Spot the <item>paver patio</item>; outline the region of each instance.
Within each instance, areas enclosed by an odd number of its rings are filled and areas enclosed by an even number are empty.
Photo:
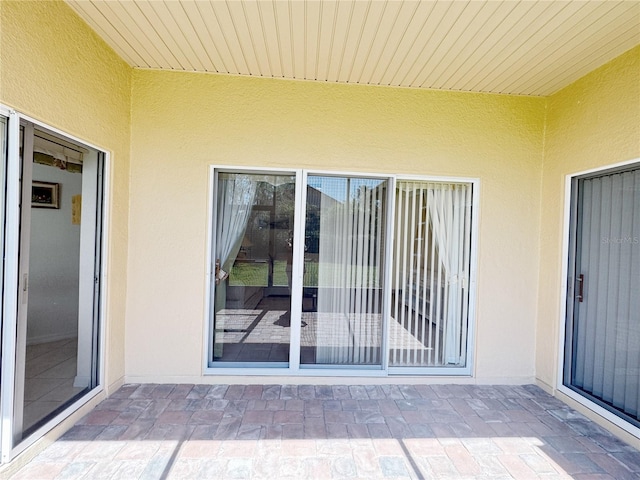
[[[16,479],[195,479],[290,478],[294,479],[451,478],[515,478],[640,479],[640,453],[536,386],[387,385],[378,386],[174,385],[124,385],[11,478]]]

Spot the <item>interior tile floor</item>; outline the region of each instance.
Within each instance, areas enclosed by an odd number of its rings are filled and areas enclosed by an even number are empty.
[[[342,385],[303,386],[282,385],[124,385],[74,426],[66,434],[14,474],[13,479],[245,479],[383,479],[457,479],[468,478],[505,479],[640,479],[640,453],[536,386],[389,385],[374,386]]]
[[[26,349],[24,404],[23,430],[27,430],[35,424],[53,412],[84,390],[73,385],[77,370],[77,337],[68,339],[43,343],[28,345]]]

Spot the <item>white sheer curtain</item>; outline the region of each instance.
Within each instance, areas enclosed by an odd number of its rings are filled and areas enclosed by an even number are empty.
[[[465,364],[468,305],[468,291],[471,213],[471,184],[463,184],[417,181],[398,181],[396,196],[393,303],[390,336],[390,365],[395,366],[427,366],[460,365]]]
[[[216,245],[216,270],[215,275],[216,283],[223,281],[228,275],[238,254],[247,226],[254,202],[257,183],[255,176],[242,174],[229,174],[219,173],[218,183]]]
[[[254,201],[257,184],[255,177],[250,175],[219,173],[218,178],[216,235],[215,294],[215,310],[216,314],[214,340],[214,358],[219,358],[223,356],[225,315],[219,314],[226,307],[227,285],[226,281],[237,256],[248,224]]]
[[[380,311],[381,301],[384,215],[386,183],[375,180],[327,177],[321,190],[318,274],[316,363],[327,364],[379,364],[382,328]]]
[[[446,299],[444,303],[444,344],[443,351],[445,364],[457,365],[461,363],[462,349],[462,325],[466,315],[467,302],[466,295],[468,280],[468,256],[470,216],[470,189],[468,185],[445,184],[437,188],[427,190],[427,201],[429,218],[434,238],[440,253],[439,258],[445,273],[444,295]]]

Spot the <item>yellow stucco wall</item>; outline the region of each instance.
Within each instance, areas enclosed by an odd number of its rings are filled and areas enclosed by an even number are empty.
[[[535,340],[542,147],[546,99],[330,84],[184,73],[134,70],[133,78],[131,194],[128,297],[126,331],[126,370],[128,379],[196,379],[202,372],[207,211],[209,165],[235,165],[474,177],[481,179],[476,374],[480,382],[531,381],[534,377]]]
[[[0,102],[112,153],[106,343],[108,386],[123,379],[147,381],[202,381],[205,305],[205,267],[210,165],[236,165],[407,174],[476,177],[480,178],[480,215],[474,381],[489,383],[540,381],[552,387],[556,382],[560,309],[565,175],[640,157],[640,47],[635,48],[547,99],[302,82],[171,72],[132,70],[62,1],[0,1]]]
[[[0,1],[0,102],[113,153],[108,317],[107,322],[108,382],[117,381],[125,372],[130,379],[199,379],[203,354],[208,167],[214,164],[474,177],[481,179],[476,357],[476,376],[479,382],[527,381],[535,377],[553,385],[557,361],[564,184],[565,174],[640,156],[639,46],[548,99],[302,82],[170,72],[131,70],[63,2],[22,2]]]
[[[0,8],[0,102],[45,123],[111,152],[111,219],[108,249],[108,316],[106,320],[107,384],[117,382],[124,375],[124,336],[125,302],[127,289],[128,214],[131,86],[131,68],[122,60],[63,2],[9,1],[1,0]]]
[[[564,221],[565,179],[567,175],[621,162],[640,158],[640,47],[636,47],[577,81],[549,98],[545,140],[542,193],[542,217],[540,235],[541,262],[540,275],[538,327],[536,338],[536,374],[541,381],[555,387],[557,374],[559,329],[561,325],[560,298],[564,287],[561,279],[563,228]]]

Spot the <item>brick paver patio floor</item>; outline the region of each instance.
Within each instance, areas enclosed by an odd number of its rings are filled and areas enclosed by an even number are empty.
[[[387,385],[383,386],[165,385],[125,385],[11,478],[16,479],[220,479],[267,478],[271,479],[406,478],[519,478],[640,479],[640,453],[537,387],[525,386]]]

